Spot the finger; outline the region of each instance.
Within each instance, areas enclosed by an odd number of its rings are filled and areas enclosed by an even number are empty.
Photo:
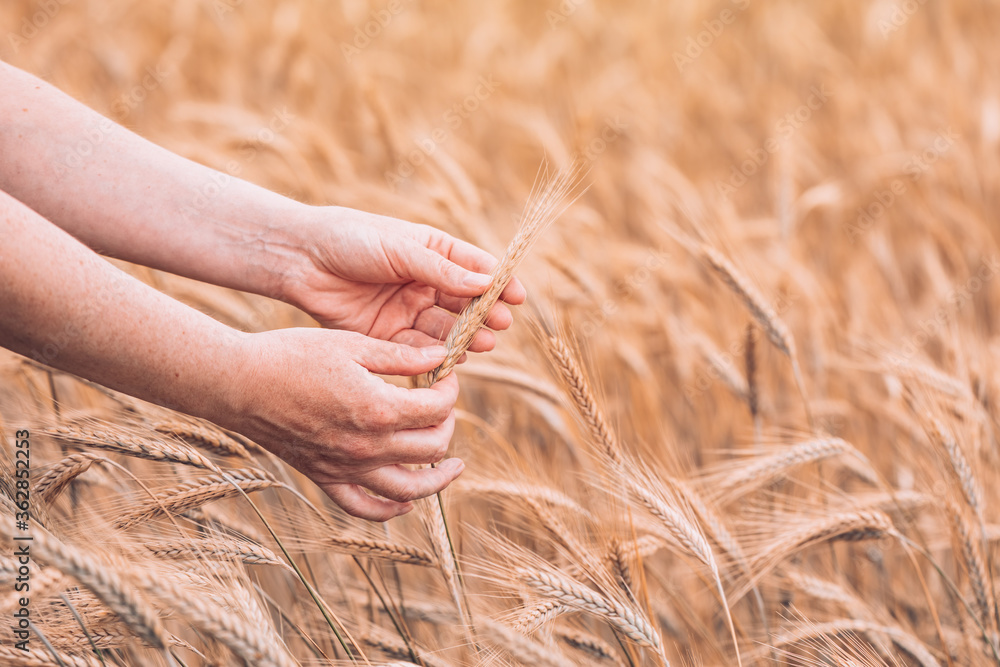
[[[385,498],[380,498],[369,495],[359,486],[354,484],[330,484],[328,485],[320,485],[324,492],[349,515],[367,520],[383,522],[411,511],[413,507],[412,503],[395,501]]]
[[[434,337],[441,341],[445,340],[457,321],[455,316],[439,308],[429,308],[421,313],[414,324],[414,328],[430,337]],[[491,350],[495,347],[496,339],[492,331],[481,328],[474,337],[469,349],[475,352],[483,352]]]
[[[505,304],[497,302],[491,309],[487,316],[486,322],[486,326],[494,330],[503,330],[508,328],[513,321],[513,316],[509,308]],[[447,311],[458,315],[468,302],[468,299],[462,299],[439,293],[435,304]]]
[[[433,370],[445,359],[446,351],[443,346],[417,347],[371,338],[364,338],[355,355],[355,361],[371,372],[388,375],[413,376]]]
[[[400,464],[398,463],[427,465],[441,461],[446,457],[451,439],[454,433],[456,417],[453,409],[443,422],[428,427],[398,430],[389,438],[389,446],[374,459],[375,465]]]
[[[408,329],[399,332],[390,339],[393,342],[418,347],[440,346],[442,341],[431,337],[423,332],[412,329]],[[456,363],[464,363],[467,359],[467,355],[463,353]],[[476,352],[488,351],[493,348],[475,349]],[[476,343],[476,337],[472,343]]]
[[[394,267],[402,277],[428,285],[437,290],[459,297],[472,297],[483,293],[492,281],[491,276],[470,270],[458,265],[441,254],[414,241],[402,240],[393,249],[392,258]]]
[[[430,336],[424,332],[413,329],[405,329],[397,333],[390,338],[389,341],[413,347],[420,347],[441,346],[442,340]]]
[[[476,272],[484,274],[491,272],[498,262],[494,256],[484,250],[464,241],[453,239],[448,252],[448,258],[454,263]],[[502,300],[513,305],[523,304],[527,295],[522,283],[515,277],[506,287],[501,294]]]
[[[436,467],[412,470],[399,465],[385,466],[367,474],[362,481],[370,489],[391,500],[404,503],[427,497],[441,491],[464,471],[464,463],[459,459],[453,458],[445,461]]]
[[[382,390],[374,399],[383,403],[385,409],[383,412],[392,416],[390,423],[382,425],[389,431],[399,431],[410,429],[421,429],[436,426],[448,419],[457,399],[459,387],[457,377],[447,376],[428,388],[417,388],[413,389],[401,387],[383,382]]]

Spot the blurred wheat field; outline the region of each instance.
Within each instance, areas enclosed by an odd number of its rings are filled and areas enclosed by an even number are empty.
[[[47,347],[33,360],[0,351],[4,511],[13,506],[15,431],[31,429],[36,544],[31,596],[37,640],[26,655],[0,632],[0,663],[12,665],[290,665],[410,663],[424,665],[1000,665],[1000,621],[996,593],[1000,328],[997,237],[1000,202],[1000,5],[982,0],[652,2],[580,0],[532,2],[237,0],[8,0],[0,5],[0,58],[45,78],[99,111],[182,155],[309,203],[343,205],[432,225],[501,253],[544,161],[558,169],[583,156],[589,188],[545,234],[518,273],[532,295],[495,351],[461,365],[460,421],[452,446],[468,469],[441,497],[458,571],[432,497],[413,513],[382,526],[348,518],[293,470],[245,439],[46,368]],[[131,266],[148,283],[244,331],[314,325],[305,315],[275,302]],[[18,604],[12,542],[5,533],[0,608],[8,620]],[[224,178],[191,194],[191,214],[225,185]],[[67,161],[101,136],[81,137]]]

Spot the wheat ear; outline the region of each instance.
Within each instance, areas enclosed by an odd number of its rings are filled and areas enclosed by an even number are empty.
[[[544,625],[570,609],[558,600],[546,598],[523,608],[514,620],[512,626],[515,631],[524,635],[531,634]]]
[[[246,448],[240,443],[223,432],[203,425],[181,420],[169,420],[154,423],[152,427],[156,432],[181,439],[192,445],[223,455],[247,459],[251,458]]]
[[[703,258],[720,278],[737,296],[764,331],[774,346],[788,357],[791,363],[795,381],[804,404],[807,416],[812,424],[812,417],[798,360],[794,339],[788,327],[767,302],[750,280],[745,276],[722,254],[708,245],[701,245],[701,254]]]
[[[49,435],[64,442],[115,452],[129,456],[150,460],[177,463],[210,470],[218,470],[217,466],[207,458],[190,447],[161,438],[136,436],[118,432],[108,429],[88,428],[81,426],[60,426],[43,431]]]
[[[617,667],[624,667],[624,664],[611,646],[599,638],[581,631],[557,628],[555,632],[556,637],[571,647],[585,653],[598,660],[611,663]]]
[[[324,544],[330,546],[333,550],[353,555],[363,556],[427,567],[434,567],[438,565],[438,560],[433,554],[413,546],[386,541],[342,536],[328,536],[322,540]]]
[[[74,578],[89,589],[113,611],[141,638],[153,647],[162,648],[166,645],[166,633],[154,608],[144,596],[140,595],[131,579],[134,571],[126,570],[103,561],[78,546],[70,546],[43,530],[35,530],[31,548],[36,558]]]
[[[749,484],[753,488],[765,486],[791,469],[806,464],[837,456],[843,453],[856,451],[850,444],[839,438],[822,438],[803,442],[771,455],[758,458],[742,466],[712,485],[714,492],[722,498],[731,499],[733,494],[741,494],[747,490],[743,487]]]
[[[512,279],[516,270],[545,230],[570,205],[569,196],[577,186],[581,175],[579,162],[574,162],[569,168],[562,170],[543,188],[528,200],[517,231],[498,263],[491,272],[492,282],[483,294],[470,300],[462,310],[446,340],[447,355],[442,364],[431,372],[429,377],[430,385],[449,374],[463,354],[467,351],[475,335],[484,324],[490,311]]]
[[[584,372],[575,354],[561,338],[554,336],[545,337],[546,349],[570,394],[577,409],[587,426],[593,441],[601,447],[608,458],[616,465],[621,465],[623,461],[621,445],[600,408]]]
[[[858,633],[865,633],[872,632],[885,635],[891,638],[893,642],[916,660],[923,667],[940,667],[940,663],[930,652],[922,642],[912,635],[896,627],[879,625],[865,620],[841,619],[833,622],[814,624],[809,624],[775,638],[773,645],[776,648],[805,641],[826,635],[834,635],[853,632]]]
[[[624,635],[638,644],[658,649],[662,644],[659,635],[649,622],[638,612],[583,585],[564,577],[543,571],[520,569],[517,574],[520,580],[540,595],[552,598],[568,606],[600,616]]]
[[[0,664],[6,665],[10,667],[106,667],[103,663],[96,659],[88,656],[80,656],[61,654],[58,662],[47,650],[30,648],[26,650],[18,649],[11,645],[0,645]]]
[[[108,461],[103,455],[88,452],[84,452],[67,456],[49,467],[45,472],[35,483],[32,494],[43,503],[49,504],[53,502],[65,488],[69,484],[77,477],[87,471],[96,461]]]
[[[536,665],[540,667],[575,667],[575,663],[571,662],[559,652],[512,630],[502,624],[486,619],[481,623],[485,636],[494,644],[502,648],[514,658],[517,664],[530,665]]]
[[[228,560],[237,560],[246,564],[259,565],[273,565],[290,569],[279,557],[270,550],[262,546],[246,540],[235,540],[216,536],[202,539],[183,539],[166,542],[162,541],[147,541],[142,543],[143,547],[158,558],[174,560],[197,559]]]
[[[247,493],[268,488],[285,486],[268,473],[258,469],[243,469],[239,470],[227,470],[224,475],[233,479],[228,481],[222,474],[209,476],[190,483],[183,484],[160,493],[154,498],[144,501],[128,512],[116,518],[114,524],[116,528],[124,529],[149,520],[161,514],[181,513],[213,501],[237,496],[241,494],[234,485],[238,485],[243,492]]]

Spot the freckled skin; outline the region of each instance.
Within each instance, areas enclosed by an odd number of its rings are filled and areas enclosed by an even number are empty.
[[[427,389],[405,389],[383,381],[378,375],[412,376],[432,370],[444,357],[442,342],[466,300],[485,291],[495,259],[481,250],[430,227],[340,207],[310,207],[177,156],[133,134],[30,75],[0,62],[0,331],[0,345],[47,364],[173,409],[208,419],[256,440],[311,478],[349,514],[384,521],[412,509],[412,501],[443,489],[464,469],[460,459],[444,459],[453,430],[458,383],[454,374]],[[219,285],[283,300],[308,312],[327,329],[288,329],[252,334],[240,333],[126,275],[97,253]],[[493,309],[486,325],[504,330],[513,318],[503,302]],[[470,349],[487,352],[496,344],[493,332],[483,329]],[[514,280],[502,296],[508,305],[524,302],[524,288]],[[412,470],[405,465],[441,462],[436,468]]]

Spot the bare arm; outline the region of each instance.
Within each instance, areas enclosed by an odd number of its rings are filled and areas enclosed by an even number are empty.
[[[311,478],[350,514],[381,521],[410,510],[411,501],[442,489],[463,470],[457,458],[434,469],[411,470],[400,464],[426,464],[444,459],[454,426],[453,407],[459,387],[453,375],[429,389],[406,389],[383,382],[375,373],[413,375],[431,370],[445,357],[442,347],[413,348],[342,331],[292,329],[254,334],[239,333],[128,276],[12,197],[0,191],[0,345],[132,395],[210,420],[254,438]],[[369,496],[362,488],[372,489],[382,497]]]
[[[237,178],[233,178],[179,156],[148,141],[109,120],[36,77],[0,61],[0,188],[100,253],[220,285],[275,297],[280,296],[282,275],[299,268],[306,259],[286,229],[309,207]],[[215,187],[224,175],[225,187]]]
[[[138,137],[33,76],[0,62],[0,187],[98,252],[207,282],[281,299],[305,310],[326,326],[413,345],[428,345],[444,339],[466,300],[485,291],[495,258],[480,249],[427,226],[345,208],[307,206],[183,158]],[[513,321],[506,304],[497,304],[486,324],[493,329],[504,329]],[[523,302],[526,293],[517,279],[507,287],[502,298],[511,305]],[[472,344],[472,352],[487,351],[496,343],[491,332],[483,330]]]

